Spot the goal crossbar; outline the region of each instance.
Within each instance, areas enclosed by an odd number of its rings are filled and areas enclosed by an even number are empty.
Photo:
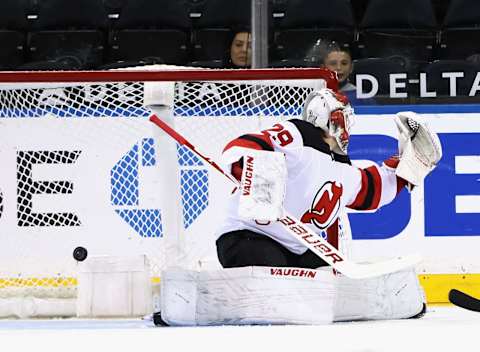
[[[230,69],[210,70],[186,69],[177,70],[128,70],[96,71],[0,71],[0,83],[68,82],[117,82],[140,81],[146,82],[153,81],[227,81],[258,80],[321,79],[325,81],[327,87],[334,90],[338,89],[338,84],[336,73],[327,69],[321,68],[277,69],[254,69],[238,70]]]

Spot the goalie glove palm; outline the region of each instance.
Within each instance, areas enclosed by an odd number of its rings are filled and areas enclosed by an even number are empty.
[[[416,186],[420,185],[425,177],[436,167],[442,156],[442,148],[437,134],[431,130],[422,118],[413,112],[399,112],[395,118],[395,122],[399,131],[399,147],[400,161],[396,170],[397,175],[407,181],[412,185]]]

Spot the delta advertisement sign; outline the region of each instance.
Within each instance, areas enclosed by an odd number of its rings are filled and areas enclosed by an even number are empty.
[[[388,96],[391,98],[409,98],[408,86],[414,84],[418,84],[418,96],[422,98],[434,98],[441,95],[436,89],[429,88],[428,81],[429,78],[425,72],[419,74],[418,79],[409,79],[406,73],[394,73],[388,74]],[[441,75],[441,82],[448,87],[448,96],[454,97],[458,95],[462,95],[475,96],[480,90],[480,72],[477,73],[473,81],[465,76],[465,72],[443,72]],[[368,99],[373,98],[379,93],[380,87],[379,78],[369,74],[355,74],[356,99]],[[458,92],[460,86],[464,87],[462,93]],[[468,88],[464,88],[466,84]]]

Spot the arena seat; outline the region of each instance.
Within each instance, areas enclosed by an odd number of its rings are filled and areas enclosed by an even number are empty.
[[[315,45],[320,41],[333,41],[339,43],[339,45],[349,48],[353,40],[353,33],[347,30],[335,29],[290,29],[279,31],[276,35],[273,54],[275,60],[290,59],[299,59],[312,57]],[[317,61],[321,60],[317,57]]]
[[[196,2],[196,5],[192,5],[190,17],[192,18],[192,24],[195,29],[206,28],[221,28],[244,27],[250,27],[251,21],[251,0],[240,0],[230,1],[226,4],[225,0],[204,0]]]
[[[77,57],[82,63],[80,69],[86,69],[95,67],[102,63],[103,59],[106,37],[105,32],[107,21],[107,15],[102,0],[65,1],[59,0],[43,0],[39,2],[38,17],[33,26],[33,30],[27,35],[29,61],[43,61],[56,60],[62,57]]]
[[[166,0],[161,2],[153,0],[126,0],[122,7],[121,14],[110,35],[108,62],[122,61],[141,60],[148,58],[156,58],[157,61],[170,64],[185,64],[188,60],[190,44],[190,31],[191,23],[188,10],[187,1],[177,0]]]
[[[209,68],[220,69],[224,67],[224,61],[222,60],[200,60],[198,61],[193,61],[189,63],[188,62],[188,66],[196,67]]]
[[[316,64],[309,61],[305,59],[281,59],[283,60],[274,61],[270,63],[269,67],[274,68],[300,68],[319,67]]]
[[[81,70],[83,67],[83,63],[80,59],[75,56],[62,56],[55,59],[27,62],[17,67],[16,70],[27,71],[48,71],[71,70]]]
[[[27,13],[28,5],[27,1],[21,0],[2,0],[0,3],[0,28],[20,31],[24,31],[28,29]]]
[[[86,69],[95,68],[103,62],[103,58],[105,45],[105,35],[103,31],[95,30],[54,30],[50,31],[42,31],[30,32],[28,39],[29,61],[39,61],[64,59],[69,57],[79,59],[71,62],[81,62],[79,66],[75,63],[74,67],[77,69]]]
[[[224,61],[228,56],[230,46],[235,33],[229,28],[207,28],[194,31],[192,43],[192,53],[194,61],[217,60]]]
[[[0,52],[0,70],[4,70],[13,69],[20,65],[24,62],[25,58],[25,54],[24,52],[26,37],[23,32],[7,30],[0,30],[0,41],[2,44],[2,49]]]
[[[136,60],[121,60],[104,64],[97,69],[102,70],[106,70],[124,68],[129,68],[133,67],[153,65],[158,64],[162,64],[163,62],[160,58],[152,57],[145,57],[147,58]]]
[[[188,52],[189,34],[182,30],[170,29],[122,29],[112,34],[109,58],[109,62],[129,60],[142,60],[156,58],[159,63],[174,64],[184,65],[188,60]]]
[[[443,28],[472,28],[480,25],[480,2],[476,0],[450,0],[445,17],[443,23]]]
[[[357,50],[362,58],[375,57],[382,57],[386,58],[392,56],[404,57],[404,62],[425,61],[430,61],[434,59],[436,52],[436,36],[435,32],[418,30],[413,31],[407,30],[376,30],[374,31],[364,31],[360,33],[358,46]]]
[[[0,69],[12,69],[23,63],[25,58],[24,51],[26,38],[25,33],[28,27],[27,16],[27,5],[25,1],[13,0],[4,0],[0,2],[0,41],[2,44],[2,49],[0,52]]]
[[[354,39],[354,32],[355,22],[352,7],[349,0],[328,1],[330,0],[287,0],[280,5],[277,5],[273,13],[275,36],[272,53],[273,60],[293,59],[296,60],[310,57],[315,44],[319,41],[334,41],[343,46],[350,47]]]
[[[447,9],[443,23],[440,38],[440,46],[439,57],[442,59],[464,59],[474,54],[480,54],[480,43],[478,39],[480,38],[480,2],[475,0],[451,0]]]
[[[437,23],[435,16],[435,12],[431,0],[406,0],[402,1],[392,0],[370,0],[368,4],[361,22],[359,26],[362,29],[384,29],[388,28],[395,29],[430,29],[435,30]]]
[[[391,0],[370,0],[360,25],[359,42],[359,51],[362,57],[385,57],[393,55],[402,55],[411,60],[432,60],[435,55],[437,36],[437,22],[435,16],[435,12],[430,0],[407,0],[403,1]]]
[[[114,18],[117,19],[121,13],[124,5],[125,0],[104,0],[104,4],[108,14],[110,18]]]
[[[192,36],[192,57],[194,61],[204,61],[219,60],[224,61],[228,56],[228,52],[235,32],[244,30],[248,31],[251,26],[251,0],[238,0],[229,2],[227,7],[224,0],[190,0],[191,4],[190,16],[192,20],[193,31]]]
[[[116,28],[121,29],[136,29],[140,28],[159,29],[181,29],[185,31],[189,31],[191,24],[189,16],[188,3],[186,0],[125,0],[122,9]]]
[[[349,0],[287,0],[282,8],[273,14],[279,29],[294,28],[333,28],[352,29],[355,25],[353,10]]]
[[[441,32],[439,56],[440,59],[455,59],[459,60],[466,59],[471,55],[480,54],[480,28],[462,29],[455,29],[446,29]]]

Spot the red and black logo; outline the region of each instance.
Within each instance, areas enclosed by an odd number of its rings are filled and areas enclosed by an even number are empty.
[[[300,220],[304,223],[310,223],[323,230],[329,227],[337,217],[340,206],[340,198],[343,192],[343,186],[334,182],[328,181],[322,186],[315,196],[310,209],[304,213]]]

